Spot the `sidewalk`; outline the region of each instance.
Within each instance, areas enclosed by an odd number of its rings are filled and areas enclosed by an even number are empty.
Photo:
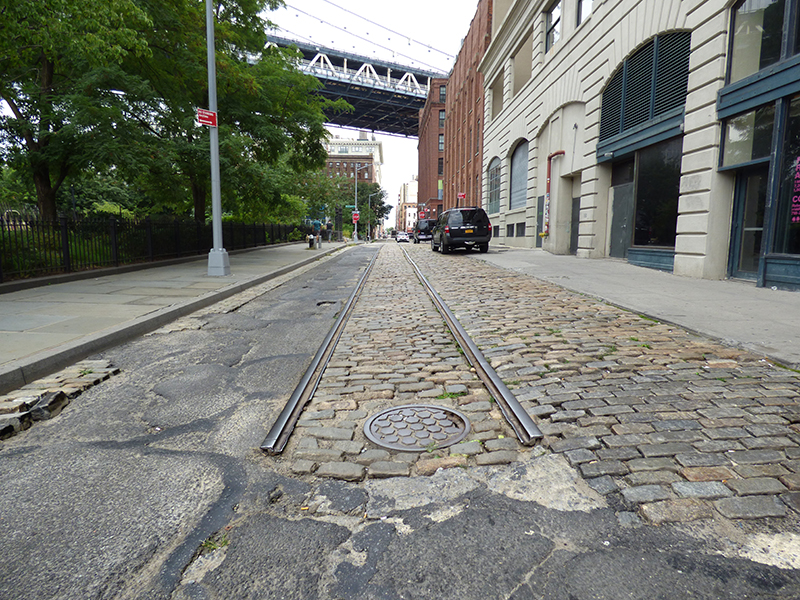
[[[493,247],[488,254],[481,254],[480,258],[492,264],[549,281],[570,290],[596,297],[618,306],[661,321],[675,324],[730,345],[748,349],[794,369],[800,369],[800,292],[758,288],[752,283],[735,280],[724,281],[695,279],[631,265],[624,261],[609,259],[582,259],[569,255],[552,255],[542,250]]]
[[[230,255],[231,276],[210,278],[207,274],[207,257],[203,256],[194,261],[121,273],[109,273],[92,278],[48,285],[0,294],[0,393],[16,388],[102,350],[148,332],[172,320],[298,268],[346,246],[342,243],[324,243],[321,250],[311,250],[303,243],[276,246]]]

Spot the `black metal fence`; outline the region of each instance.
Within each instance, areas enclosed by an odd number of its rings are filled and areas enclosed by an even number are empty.
[[[63,217],[56,221],[9,216],[0,218],[0,283],[11,280],[197,255],[207,253],[213,246],[212,224],[205,224],[190,220],[149,218],[130,220],[121,218],[74,220]],[[304,239],[310,229],[302,226],[274,224],[252,224],[223,222],[223,246],[230,251]]]

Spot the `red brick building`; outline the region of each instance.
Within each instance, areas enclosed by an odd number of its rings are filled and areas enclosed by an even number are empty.
[[[444,209],[460,206],[482,206],[482,138],[484,107],[483,76],[477,69],[491,40],[493,0],[479,0],[476,12],[448,80],[445,111],[443,205]],[[464,199],[459,198],[460,193],[464,195]]]
[[[418,211],[421,218],[435,218],[443,208],[444,157],[446,104],[445,106],[448,79],[432,79],[425,106],[420,113],[419,140],[418,145]]]

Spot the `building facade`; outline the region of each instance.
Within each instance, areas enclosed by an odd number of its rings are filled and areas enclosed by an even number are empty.
[[[492,7],[495,0],[479,0],[474,16],[450,74],[447,87],[443,149],[444,155],[443,209],[461,206],[482,206],[482,139],[484,120],[484,91],[483,74],[478,70],[492,37]]]
[[[420,112],[418,152],[418,211],[420,218],[436,218],[443,208],[443,199],[445,127],[447,79],[432,79],[430,85],[425,106]]]
[[[396,213],[396,230],[411,233],[416,223],[418,212],[418,180],[415,179],[401,185]]]
[[[326,172],[329,177],[339,176],[349,178],[358,178],[359,183],[381,183],[381,166],[383,162],[382,148],[382,142],[376,140],[373,134],[371,140],[368,133],[361,131],[357,140],[334,136],[327,141],[326,146],[328,154],[328,160],[326,164]]]
[[[586,258],[616,257],[640,265],[700,278],[749,278],[764,286],[800,288],[800,32],[800,0],[664,0],[656,4],[640,0],[494,0],[492,41],[480,66],[485,78],[483,200],[499,241],[515,246],[538,247],[559,254],[573,253]]]

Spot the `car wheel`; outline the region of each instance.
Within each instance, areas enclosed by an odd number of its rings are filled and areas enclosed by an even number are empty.
[[[488,251],[489,246],[488,243],[484,243],[479,245],[479,251],[482,253],[487,253]]]
[[[434,252],[436,252],[438,248],[437,247],[434,242],[433,237],[431,240],[431,250]]]
[[[450,252],[450,247],[443,241],[441,245],[441,250],[442,254],[446,254]]]

